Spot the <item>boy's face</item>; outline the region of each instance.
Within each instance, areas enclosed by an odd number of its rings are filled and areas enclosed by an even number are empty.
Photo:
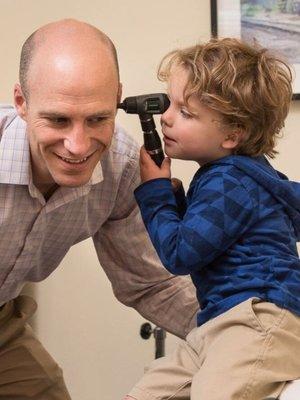
[[[202,165],[206,163],[231,154],[232,150],[231,146],[228,141],[232,137],[229,128],[225,128],[222,122],[222,114],[210,109],[204,105],[194,96],[190,97],[187,105],[184,101],[184,91],[187,81],[187,73],[183,68],[177,67],[171,74],[168,84],[168,89],[170,101],[170,106],[161,118],[165,153],[172,158],[188,160],[193,160]]]

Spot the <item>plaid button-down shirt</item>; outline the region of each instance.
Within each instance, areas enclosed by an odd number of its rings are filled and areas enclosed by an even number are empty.
[[[15,108],[1,105],[0,110],[0,235],[0,305],[18,296],[25,282],[36,282],[45,279],[59,264],[71,246],[87,238],[92,236],[99,260],[112,284],[115,295],[122,302],[135,308],[147,319],[183,337],[195,324],[195,317],[198,307],[193,286],[189,278],[172,276],[162,267],[145,230],[139,211],[133,196],[133,190],[139,183],[138,148],[135,142],[120,128],[116,129],[111,147],[97,165],[89,182],[85,185],[77,188],[59,187],[47,202],[32,182],[29,145],[26,133],[26,123],[16,115]]]

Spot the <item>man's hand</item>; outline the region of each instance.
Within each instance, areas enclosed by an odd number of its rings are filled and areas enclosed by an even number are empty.
[[[142,146],[140,152],[140,173],[142,182],[145,182],[152,179],[161,178],[171,178],[171,172],[170,168],[171,162],[170,158],[166,157],[163,161],[161,167],[158,167],[147,152],[144,147],[145,146]]]

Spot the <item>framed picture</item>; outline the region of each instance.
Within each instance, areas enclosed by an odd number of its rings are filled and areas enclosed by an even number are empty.
[[[236,37],[241,38],[246,41],[252,41],[254,37],[261,45],[275,51],[283,56],[292,66],[294,75],[293,92],[293,99],[300,99],[300,0],[211,0],[211,32],[213,37]]]

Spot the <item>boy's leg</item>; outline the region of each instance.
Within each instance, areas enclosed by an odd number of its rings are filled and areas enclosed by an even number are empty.
[[[202,333],[206,338],[207,353],[204,361],[200,369],[194,376],[191,389],[191,400],[203,399],[208,400],[261,400],[267,398],[278,398],[286,382],[300,377],[300,317],[296,316],[284,309],[279,308],[273,304],[254,299],[250,299],[235,307],[224,314],[210,321],[201,327]]]
[[[26,321],[33,315],[36,309],[36,304],[33,299],[27,296],[20,296],[5,305],[0,311],[0,399],[19,400],[71,400],[63,380],[62,371],[36,338]]]
[[[275,398],[281,393],[286,381],[300,378],[300,318],[287,311],[267,302],[263,302],[258,299],[249,299],[191,332],[186,341],[181,343],[174,354],[155,361],[151,365],[149,370],[128,395],[138,400],[172,399],[177,400],[222,400],[226,399],[235,400],[262,400],[266,398]]]
[[[196,333],[199,328],[195,328],[187,337],[186,341],[180,342],[174,353],[165,357],[159,359],[152,362],[146,373],[131,391],[125,400],[133,398],[139,400],[154,400],[163,399],[190,400],[190,388],[192,379],[194,375],[198,370],[201,364],[201,348],[203,345],[202,341],[198,339]],[[195,350],[196,347],[200,350]],[[196,338],[198,341],[196,344]]]

